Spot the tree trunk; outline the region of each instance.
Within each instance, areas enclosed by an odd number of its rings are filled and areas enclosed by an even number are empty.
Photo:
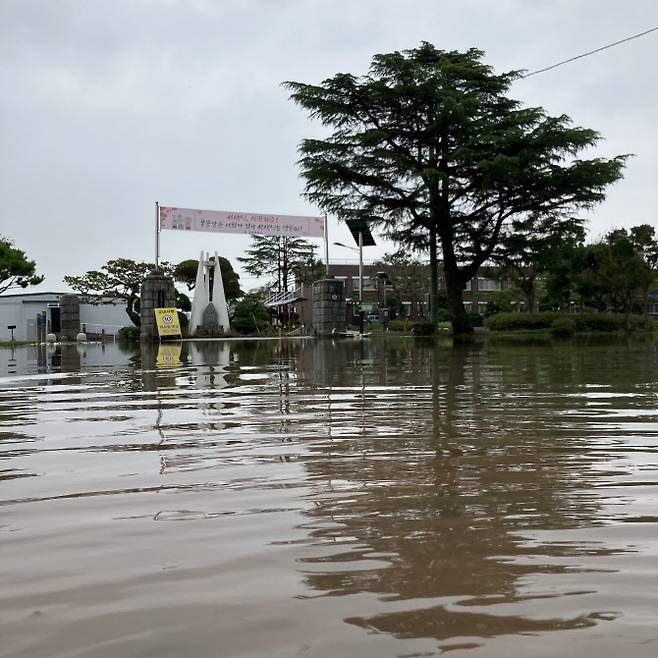
[[[432,227],[430,230],[429,251],[430,261],[430,321],[436,325],[438,321],[438,270],[437,247],[437,235],[436,228]]]
[[[464,284],[462,278],[457,271],[447,267],[444,272],[446,280],[447,290],[448,310],[450,315],[454,336],[473,333],[473,328],[463,303],[463,290]]]
[[[134,306],[137,299],[137,296],[132,295],[126,298],[127,305],[126,306],[126,312],[130,319],[136,327],[141,327],[141,315],[134,310]]]
[[[283,238],[282,263],[282,282],[283,292],[287,292],[288,290],[289,265],[288,260],[288,247],[286,243],[286,238]]]
[[[449,199],[449,171],[448,166],[449,156],[448,131],[444,128],[441,135],[439,168],[443,175],[440,186],[440,199],[436,200],[432,214],[437,223],[433,223],[433,228],[440,236],[443,259],[444,276],[446,281],[448,304],[448,308],[453,330],[453,337],[473,333],[473,328],[464,307],[463,298],[463,290],[466,277],[460,272],[455,252],[455,238]]]
[[[535,303],[535,287],[534,278],[528,282],[528,287],[526,293],[528,306],[527,309],[528,312],[534,312],[535,308],[534,309]]]
[[[447,217],[442,224],[442,230],[440,234],[443,259],[444,275],[446,283],[448,303],[448,308],[454,336],[473,333],[473,328],[463,303],[463,290],[467,274],[460,271],[454,249],[454,236]]]

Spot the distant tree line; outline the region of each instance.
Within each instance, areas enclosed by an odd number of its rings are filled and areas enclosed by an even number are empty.
[[[499,292],[487,292],[478,299],[487,302],[487,314],[512,310],[514,300],[523,300],[525,310],[557,310],[574,309],[606,310],[626,314],[634,312],[647,314],[654,300],[650,293],[658,293],[658,242],[654,226],[643,224],[627,229],[615,229],[599,239],[586,243],[583,221],[573,219],[556,232],[550,222],[537,224],[538,231],[529,232],[516,228],[508,232],[490,261],[484,264],[475,275],[506,282],[506,287]],[[400,302],[422,303],[427,299],[431,285],[428,265],[407,250],[400,249],[375,262],[376,266],[385,270],[392,284],[392,292],[387,301],[394,318],[400,311]],[[440,317],[448,308],[447,293],[439,283],[437,301]]]

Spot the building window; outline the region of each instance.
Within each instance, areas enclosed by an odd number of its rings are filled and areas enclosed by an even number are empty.
[[[377,291],[377,286],[376,282],[373,278],[368,276],[363,276],[363,288],[364,292],[373,291]],[[352,280],[352,284],[353,290],[358,291],[359,289],[359,276],[354,277],[353,275]]]
[[[472,283],[470,279],[466,284],[463,290],[466,291],[471,291],[472,287]]]
[[[478,277],[477,281],[478,291],[497,291],[501,290],[501,281],[483,277]]]

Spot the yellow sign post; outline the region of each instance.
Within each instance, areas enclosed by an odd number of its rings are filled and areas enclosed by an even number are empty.
[[[181,337],[181,331],[177,309],[173,308],[155,308],[154,310],[158,331],[160,338],[174,336]]]

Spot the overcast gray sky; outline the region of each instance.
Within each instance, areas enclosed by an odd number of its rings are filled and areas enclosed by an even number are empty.
[[[301,197],[303,185],[295,165],[299,141],[319,131],[279,86],[282,80],[317,82],[339,71],[366,72],[372,54],[415,47],[424,39],[443,49],[481,48],[498,72],[515,68],[533,70],[658,25],[658,4],[653,0],[460,0],[132,0],[0,0],[0,193],[2,200],[0,231],[36,260],[46,280],[40,289],[63,290],[62,276],[97,268],[112,257],[153,260],[154,202],[182,207],[296,214],[318,214]],[[613,227],[656,222],[658,202],[658,32],[515,84],[512,95],[529,104],[541,105],[554,114],[567,113],[580,125],[600,130],[606,140],[590,156],[634,153],[623,180],[611,189],[607,200],[588,217],[594,237]],[[202,248],[218,251],[234,262],[248,244],[248,236],[162,233],[162,258],[173,261],[196,257]],[[330,241],[351,241],[345,228],[330,220]],[[350,259],[354,254],[332,246],[330,259]],[[366,257],[382,255],[385,245],[368,249]],[[250,288],[258,282],[244,276],[243,287]]]

